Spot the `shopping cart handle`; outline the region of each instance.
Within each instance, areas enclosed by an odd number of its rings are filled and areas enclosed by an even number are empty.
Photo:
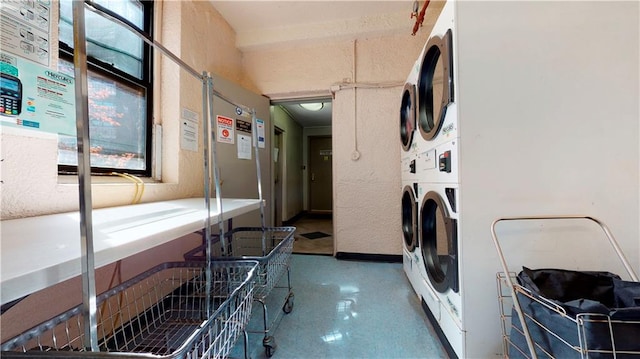
[[[512,297],[514,306],[522,326],[523,333],[527,343],[528,348],[533,359],[537,359],[537,354],[528,327],[524,314],[521,308],[513,281],[509,273],[509,269],[496,233],[496,227],[499,222],[508,221],[548,220],[568,220],[575,219],[588,220],[594,222],[600,226],[631,278],[635,281],[638,281],[638,277],[626,258],[623,253],[619,245],[606,225],[601,221],[593,217],[584,215],[534,215],[532,216],[522,216],[504,217],[494,220],[491,225],[491,234],[503,269],[504,279],[509,287]]]
[[[496,234],[496,227],[499,222],[508,221],[546,220],[562,220],[581,219],[590,221],[596,223],[604,233],[626,270],[630,277],[634,281],[639,281],[638,277],[608,227],[600,220],[594,217],[585,215],[532,215],[530,216],[522,216],[502,217],[493,221],[491,225],[491,231],[493,239],[505,273],[508,273],[508,268]]]

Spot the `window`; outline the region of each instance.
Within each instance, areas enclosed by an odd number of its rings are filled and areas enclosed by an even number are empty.
[[[92,173],[125,172],[148,177],[151,173],[152,81],[152,48],[137,36],[127,29],[89,10],[85,10],[88,72],[90,150]],[[93,0],[98,4],[116,13],[146,33],[151,35],[152,23],[152,1],[141,0]],[[61,0],[59,28],[60,50],[59,71],[73,75],[73,33],[72,0]],[[60,173],[77,173],[77,155],[76,136],[60,136],[58,143],[58,164]]]

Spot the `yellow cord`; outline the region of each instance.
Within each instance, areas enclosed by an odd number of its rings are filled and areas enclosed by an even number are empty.
[[[128,176],[132,179],[136,181],[138,187],[139,184],[139,190],[137,198],[136,197],[135,202],[136,204],[141,202],[142,197],[144,193],[145,188],[145,184],[143,180],[136,176],[132,175],[126,174]]]
[[[144,192],[144,183],[139,177],[125,173],[121,173],[113,172],[110,174],[125,178],[131,181],[135,184],[135,191],[133,199],[131,203],[132,204],[137,204],[141,202],[142,196]]]

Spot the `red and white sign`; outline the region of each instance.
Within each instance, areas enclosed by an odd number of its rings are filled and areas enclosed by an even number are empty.
[[[218,115],[217,118],[217,141],[223,143],[234,144],[234,119]]]

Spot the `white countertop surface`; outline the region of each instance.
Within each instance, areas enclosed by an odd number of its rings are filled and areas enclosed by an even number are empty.
[[[4,221],[0,222],[1,238],[0,242],[1,262],[0,280],[1,302],[3,304],[81,274],[80,212],[72,212]],[[204,228],[206,213],[204,198],[192,198],[92,210],[94,254],[96,268],[106,265]],[[222,199],[223,221],[260,208],[260,201],[256,199]],[[215,197],[211,201],[211,211],[212,223],[217,223],[219,214]]]

